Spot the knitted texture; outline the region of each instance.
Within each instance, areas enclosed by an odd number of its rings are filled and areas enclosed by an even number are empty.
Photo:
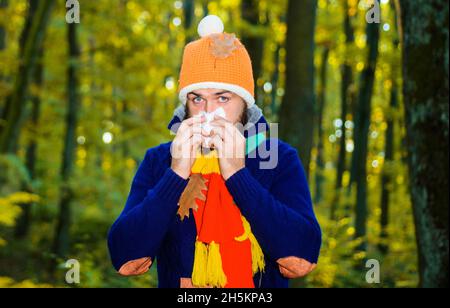
[[[216,33],[204,37],[190,43],[185,46],[179,80],[179,85],[180,99],[184,104],[186,100],[186,89],[192,90],[193,84],[195,89],[211,88],[219,86],[214,83],[222,84],[220,89],[230,90],[243,97],[250,106],[254,104],[254,83],[252,67],[250,56],[242,43],[233,34],[223,33]]]

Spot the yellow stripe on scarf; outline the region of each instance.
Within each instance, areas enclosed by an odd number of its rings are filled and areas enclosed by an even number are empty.
[[[200,154],[199,153],[191,169],[192,174],[193,173],[208,174],[215,173],[220,174],[220,170],[219,161],[217,156],[217,152],[214,150],[209,153],[204,155]]]
[[[243,241],[248,238],[251,243],[252,265],[252,273],[254,274],[259,271],[264,272],[265,264],[264,255],[260,246],[256,238],[252,232],[250,225],[243,215],[241,217],[243,222],[244,232],[241,236],[234,238],[238,241]]]

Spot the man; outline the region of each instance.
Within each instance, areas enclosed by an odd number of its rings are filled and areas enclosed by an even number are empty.
[[[288,279],[304,276],[313,270],[317,262],[321,241],[321,231],[314,214],[306,177],[296,151],[289,145],[277,139],[266,138],[267,123],[254,101],[254,83],[250,58],[245,48],[234,35],[223,33],[223,24],[217,16],[208,16],[199,23],[200,39],[187,45],[184,52],[179,82],[181,105],[168,127],[177,134],[172,142],[149,149],[135,176],[125,208],[110,230],[108,244],[113,264],[120,274],[127,276],[144,274],[157,259],[159,287],[288,287]]]

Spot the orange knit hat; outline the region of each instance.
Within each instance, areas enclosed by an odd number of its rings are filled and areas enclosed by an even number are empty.
[[[214,15],[209,15],[200,22],[198,28],[198,32],[201,38],[186,45],[184,52],[179,81],[179,98],[184,105],[187,99],[187,94],[198,89],[222,89],[233,92],[243,98],[247,102],[248,108],[255,104],[254,93],[254,81],[250,56],[242,43],[238,40],[234,34],[224,33],[224,26],[220,18]]]

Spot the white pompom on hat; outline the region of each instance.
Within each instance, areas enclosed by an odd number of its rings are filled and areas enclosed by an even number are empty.
[[[211,15],[207,16],[201,20],[198,26],[198,33],[202,38],[208,36],[212,34],[219,34],[224,32],[224,25],[222,21],[218,16],[214,15]]]

